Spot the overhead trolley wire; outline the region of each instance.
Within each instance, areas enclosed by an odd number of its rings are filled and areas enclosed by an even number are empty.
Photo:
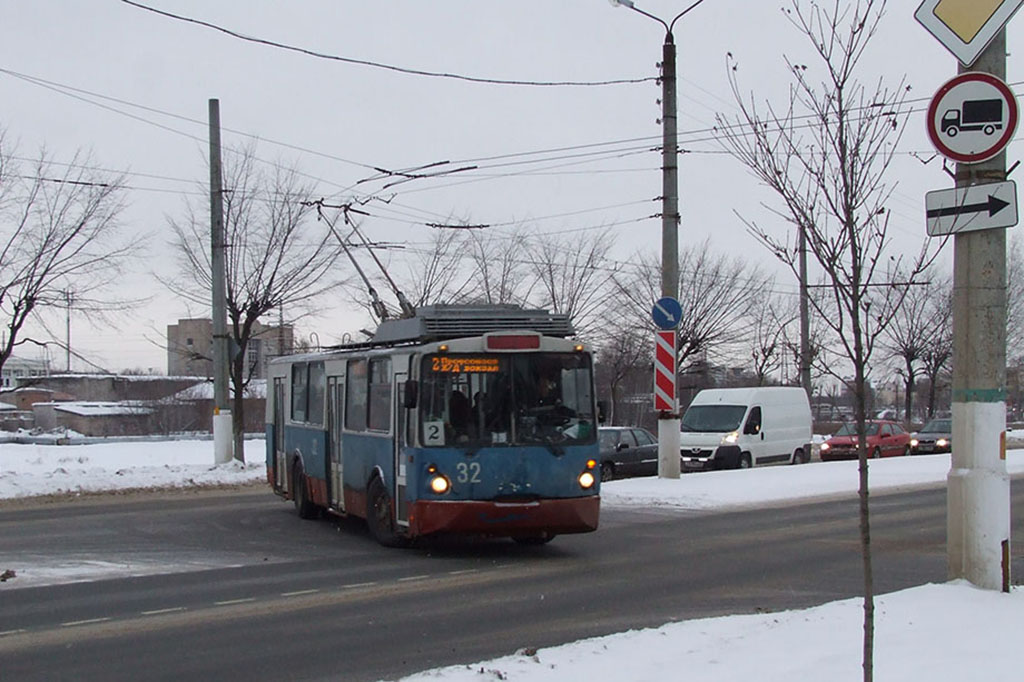
[[[213,23],[159,9],[131,0],[120,0],[125,4],[168,18],[205,27],[244,41],[302,54],[321,59],[387,70],[410,75],[449,79],[481,84],[546,87],[590,87],[635,84],[657,81],[656,77],[591,81],[543,81],[500,79],[471,76],[456,73],[430,71],[324,53],[310,49],[262,38],[246,35]]]

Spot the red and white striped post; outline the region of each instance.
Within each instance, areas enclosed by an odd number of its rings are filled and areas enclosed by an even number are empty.
[[[656,331],[656,342],[654,372],[654,409],[658,411],[671,412],[676,411],[676,332],[672,330],[665,331]]]
[[[679,448],[680,440],[676,382],[677,371],[676,330],[657,330],[654,369],[654,408],[658,413],[659,463],[658,472],[659,478],[679,479],[680,474],[680,465]]]

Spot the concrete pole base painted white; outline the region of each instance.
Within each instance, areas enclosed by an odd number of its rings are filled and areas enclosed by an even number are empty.
[[[659,478],[679,479],[680,475],[680,419],[677,417],[673,419],[658,419],[658,447],[659,459],[658,474]]]
[[[953,403],[953,442],[952,467],[947,477],[948,491],[947,509],[949,574],[951,578],[963,578],[984,589],[1002,590],[1010,567],[1002,565],[1008,554],[1010,531],[1010,481],[1005,464],[1005,403]]]
[[[223,410],[213,416],[213,436],[215,464],[224,464],[230,462],[233,458],[233,431],[232,416],[230,410]]]

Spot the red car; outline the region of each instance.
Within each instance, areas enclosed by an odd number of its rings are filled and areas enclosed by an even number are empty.
[[[870,420],[866,422],[867,456],[872,458],[907,455],[911,453],[910,435],[899,423],[883,420]],[[858,458],[857,445],[856,422],[847,422],[830,438],[821,446],[820,455],[822,461],[830,461],[844,459],[854,459]]]

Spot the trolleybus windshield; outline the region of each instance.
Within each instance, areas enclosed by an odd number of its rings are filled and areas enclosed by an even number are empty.
[[[596,431],[593,410],[592,377],[589,355],[577,353],[541,353],[514,354],[432,354],[424,357],[421,374],[420,422],[422,443],[429,447],[468,447],[547,444],[569,445],[594,442]]]

